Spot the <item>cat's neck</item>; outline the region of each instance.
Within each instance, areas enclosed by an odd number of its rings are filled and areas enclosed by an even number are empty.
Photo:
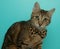
[[[28,23],[32,26],[40,30],[39,28],[41,28],[39,26],[35,25],[35,23],[31,20],[29,20]]]
[[[45,29],[47,28],[41,28],[41,27],[36,25],[33,21],[34,20],[29,20],[30,21],[28,21],[30,25],[31,23],[31,25],[39,30]]]

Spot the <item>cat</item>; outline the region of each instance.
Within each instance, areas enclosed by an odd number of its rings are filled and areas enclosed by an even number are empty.
[[[38,2],[37,1],[34,5],[34,7],[31,15],[31,19],[27,21],[23,21],[17,22],[12,25],[11,26],[8,30],[5,36],[4,41],[2,47],[2,49],[43,49],[41,48],[43,39],[46,37],[46,33],[47,31],[46,26],[48,26],[49,25],[51,21],[51,17],[55,10],[55,8],[52,9],[48,11],[41,9]]]

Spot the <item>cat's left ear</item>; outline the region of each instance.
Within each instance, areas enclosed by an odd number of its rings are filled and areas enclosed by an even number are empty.
[[[55,10],[55,8],[51,9],[51,10],[46,13],[51,17]]]
[[[35,2],[33,9],[33,11],[31,12],[35,13],[40,11],[40,6],[38,2]]]

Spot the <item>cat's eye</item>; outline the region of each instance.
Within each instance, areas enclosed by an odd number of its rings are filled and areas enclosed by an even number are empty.
[[[39,19],[39,16],[34,16],[38,19]]]
[[[44,18],[44,20],[47,20],[47,18]]]

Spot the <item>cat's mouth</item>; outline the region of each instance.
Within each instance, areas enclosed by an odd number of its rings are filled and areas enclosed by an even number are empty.
[[[39,25],[40,28],[45,28],[45,25]]]
[[[40,28],[45,28],[47,24],[47,23],[42,22],[44,23],[40,22],[38,22]]]
[[[46,25],[44,24],[39,24],[39,28],[42,29],[46,27]]]

